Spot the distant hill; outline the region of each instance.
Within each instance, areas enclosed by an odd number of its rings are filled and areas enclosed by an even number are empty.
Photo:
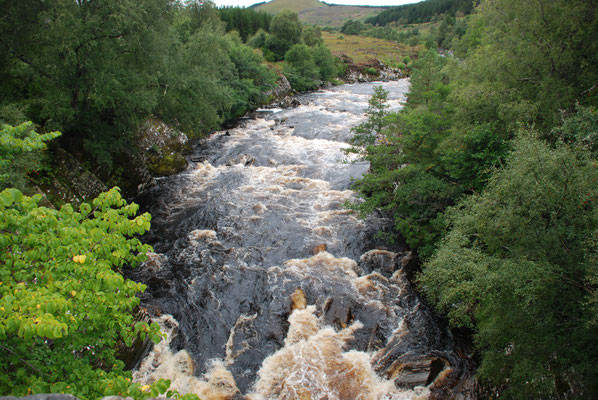
[[[250,7],[273,14],[276,14],[284,9],[288,9],[297,13],[302,22],[321,26],[340,27],[349,19],[358,20],[363,20],[369,17],[374,16],[388,8],[384,7],[356,6],[330,5],[317,0],[273,0],[266,3],[265,2],[256,4]]]
[[[298,13],[306,9],[319,8],[327,7],[327,5],[320,1],[316,0],[274,0],[269,2],[265,2],[252,6],[255,9],[267,12],[271,14],[276,14],[285,9]]]
[[[449,14],[453,16],[458,12],[465,14],[471,13],[474,8],[474,0],[427,0],[419,3],[405,5],[388,8],[376,16],[366,19],[366,22],[375,25],[384,26],[392,22],[407,23],[405,24],[429,22],[433,16],[444,14]],[[479,0],[475,2],[479,4]]]

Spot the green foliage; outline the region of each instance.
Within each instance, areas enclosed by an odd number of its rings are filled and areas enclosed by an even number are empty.
[[[264,98],[262,93],[271,87],[275,81],[275,77],[262,63],[262,58],[240,42],[239,38],[232,34],[224,35],[224,29],[219,20],[203,18],[201,23],[193,21],[199,18],[191,10],[183,8],[179,12],[179,16],[171,31],[173,45],[170,49],[170,55],[164,64],[167,72],[161,79],[160,85],[165,88],[156,111],[162,118],[178,125],[191,135],[205,134],[218,127],[223,120],[241,116],[249,109],[256,107]],[[202,16],[202,9],[210,6],[202,6],[199,11]]]
[[[123,166],[112,164],[123,160],[133,146],[133,135],[142,121],[154,115],[192,135],[202,135],[218,127],[223,120],[241,115],[264,99],[261,93],[269,89],[274,79],[261,64],[261,57],[251,54],[232,34],[224,36],[226,24],[219,19],[220,14],[244,36],[267,26],[271,17],[266,14],[237,9],[217,11],[212,3],[203,1],[173,2],[169,0],[80,2],[60,0],[51,2],[8,2],[0,18],[1,50],[0,65],[0,118],[14,124],[28,118],[47,129],[59,129],[64,133],[60,145],[79,154],[83,149],[103,171],[113,171]]]
[[[405,238],[408,245],[417,250],[422,258],[430,255],[440,235],[441,227],[439,220],[444,209],[452,204],[472,183],[458,180],[472,177],[465,174],[459,175],[455,164],[460,154],[461,141],[451,138],[451,111],[447,102],[448,86],[444,83],[445,75],[441,72],[444,65],[443,59],[433,51],[428,51],[415,63],[407,108],[397,114],[384,117],[369,117],[366,126],[374,121],[376,136],[366,131],[364,136],[355,136],[362,146],[364,158],[371,163],[370,171],[360,180],[356,181],[354,186],[363,201],[354,205],[363,215],[378,210],[384,210],[394,218],[397,231]],[[476,163],[484,158],[480,155],[475,155]],[[492,161],[486,161],[480,169],[487,167]]]
[[[292,46],[301,42],[303,28],[298,18],[298,14],[287,10],[283,10],[272,19],[270,30],[271,36],[266,39],[265,48],[273,54],[275,62],[283,59],[286,53]]]
[[[315,63],[318,68],[319,72],[319,78],[323,81],[332,81],[339,76],[339,69],[337,65],[337,61],[328,48],[323,45],[319,45],[312,48],[311,51]]]
[[[131,311],[140,303],[136,293],[145,290],[145,286],[123,278],[119,271],[123,265],[133,265],[144,260],[150,247],[141,243],[136,237],[149,229],[150,217],[148,213],[135,217],[139,207],[135,204],[126,205],[117,188],[102,194],[90,204],[83,203],[77,211],[68,203],[58,210],[39,206],[41,195],[27,197],[14,187],[0,191],[0,347],[0,393],[20,396],[33,393],[71,393],[83,399],[92,399],[113,394],[143,399],[165,393],[171,381],[159,380],[147,388],[131,382],[131,373],[124,371],[124,363],[116,358],[117,344],[131,345],[136,338],[145,339],[148,335],[155,343],[161,339],[159,325],[135,322]],[[61,135],[57,132],[40,135],[31,130],[31,122],[15,127],[4,125],[0,135],[0,155],[3,160],[19,160],[23,155],[45,147],[45,142]],[[1,163],[0,171],[6,169],[6,163]]]
[[[363,153],[367,146],[375,144],[377,139],[381,139],[383,129],[387,126],[388,110],[388,106],[387,102],[388,98],[388,92],[381,86],[374,86],[374,92],[368,102],[368,107],[366,111],[367,120],[350,130],[354,135],[350,141],[351,147],[346,151],[354,153]]]
[[[252,8],[230,7],[224,7],[219,9],[218,10],[220,19],[226,23],[226,32],[234,31],[238,31],[244,43],[250,37],[260,30],[269,31],[272,16],[267,12],[256,10]]]
[[[265,45],[268,33],[260,28],[252,37],[247,40],[247,45],[253,48],[261,48]]]
[[[293,89],[300,91],[316,89],[320,85],[322,81],[332,81],[338,76],[339,72],[336,61],[329,49],[321,45],[311,48],[306,45],[300,44],[295,44],[285,55],[285,64],[283,68],[283,72],[289,81]]]
[[[364,24],[362,22],[349,19],[345,22],[341,28],[341,33],[351,35],[360,35],[363,31],[365,28]]]
[[[302,36],[303,43],[311,47],[323,45],[323,40],[321,31],[320,27],[314,25],[312,26],[304,26]]]
[[[430,50],[422,53],[414,64],[408,103],[399,114],[387,116],[381,135],[364,143],[362,156],[370,162],[370,172],[354,184],[363,201],[353,206],[364,215],[378,210],[394,218],[396,229],[424,261],[429,260],[420,279],[429,300],[456,325],[475,332],[475,347],[481,360],[480,377],[493,396],[503,398],[596,398],[598,391],[595,378],[598,353],[595,341],[598,331],[597,210],[595,206],[598,183],[596,160],[598,121],[595,112],[597,68],[595,4],[582,1],[521,2],[514,0],[483,1],[475,14],[467,19],[467,33],[462,22],[446,17],[424,37]],[[454,44],[460,60],[435,54],[436,41]],[[512,140],[523,127],[532,126],[542,135],[526,135]]]
[[[456,70],[454,100],[459,103],[458,119],[471,124],[490,122],[499,122],[500,126],[512,131],[522,122],[535,124],[541,131],[548,131],[560,123],[560,110],[573,110],[577,101],[582,105],[596,105],[596,83],[598,79],[598,43],[594,40],[598,18],[594,4],[579,0],[558,0],[547,2],[523,2],[511,0],[496,0],[491,2],[482,2],[471,23],[479,33],[472,33],[471,42],[480,43],[478,47],[469,51],[467,62],[459,64]]]
[[[130,131],[143,116],[151,112],[157,101],[157,76],[166,45],[164,40],[169,13],[169,2],[165,0],[135,1],[105,1],[100,4],[59,0],[51,2],[7,2],[0,23],[4,60],[0,102],[5,105],[26,100],[26,115],[36,123],[49,129],[59,129],[63,131],[65,139],[74,140],[89,138],[93,132],[100,131],[104,134],[94,136],[93,141],[97,147],[112,155],[118,144],[124,147],[125,141],[117,139]]]
[[[413,66],[414,71],[411,77],[411,86],[409,96],[408,108],[414,108],[420,106],[424,106],[431,110],[435,111],[444,106],[448,93],[448,89],[446,85],[448,81],[447,75],[443,69],[447,62],[446,58],[441,56],[433,49],[421,52],[418,59]]]
[[[371,67],[370,67],[365,69],[365,72],[370,75],[378,75],[378,72],[375,68]]]
[[[598,233],[598,209],[596,205],[598,171],[587,150],[573,149],[561,143],[551,148],[536,137],[525,135],[516,140],[513,153],[504,169],[493,176],[485,192],[467,199],[449,213],[451,230],[432,259],[425,267],[420,280],[427,296],[440,310],[447,313],[452,324],[476,329],[476,344],[482,356],[481,377],[500,391],[505,398],[550,398],[568,395],[575,398],[594,398],[598,393],[596,382],[598,348],[595,341],[598,330],[595,305],[598,298],[596,282],[598,246],[595,239]]]
[[[295,44],[285,55],[285,65],[283,71],[293,89],[300,91],[303,91],[317,88],[320,83],[318,66],[316,64],[311,50],[308,46],[301,44]]]
[[[23,182],[24,178],[22,177],[24,170],[22,163],[19,162],[25,153],[29,153],[46,148],[45,142],[61,136],[59,132],[51,132],[43,134],[39,134],[33,130],[31,122],[26,122],[16,126],[2,125],[0,131],[0,170],[9,172],[0,175],[0,185],[4,186],[7,184],[13,187],[15,181]]]
[[[566,143],[579,145],[591,152],[593,157],[598,159],[598,112],[592,107],[584,107],[578,104],[576,107],[576,112],[563,118],[562,124],[552,130],[547,138],[552,141],[562,141]]]
[[[7,189],[0,193],[0,246],[2,250],[0,274],[0,344],[4,350],[0,366],[1,370],[0,392],[21,395],[29,393],[68,392],[86,398],[94,398],[109,394],[126,393],[136,390],[127,379],[123,363],[116,359],[116,346],[119,340],[130,346],[135,337],[148,335],[154,340],[160,340],[159,327],[155,324],[135,323],[131,312],[139,303],[136,293],[144,290],[144,285],[123,278],[119,270],[124,264],[133,265],[145,259],[145,253],[151,248],[132,237],[149,230],[150,214],[134,217],[138,209],[136,204],[127,205],[116,188],[102,194],[90,204],[83,203],[77,211],[67,204],[58,210],[38,206],[41,196],[26,197],[17,189]]]

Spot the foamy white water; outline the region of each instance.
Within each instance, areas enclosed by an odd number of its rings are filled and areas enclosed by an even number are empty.
[[[163,180],[143,198],[155,219],[148,239],[158,253],[136,276],[148,285],[148,292],[142,299],[145,306],[163,315],[158,319],[170,337],[155,347],[135,374],[135,380],[147,384],[159,378],[171,378],[173,387],[183,393],[195,393],[205,400],[245,396],[249,399],[425,399],[438,385],[437,377],[448,377],[459,363],[446,330],[438,326],[407,281],[401,265],[409,260],[399,247],[386,250],[375,249],[383,244],[374,235],[390,223],[381,216],[362,220],[344,208],[345,202],[355,199],[350,183],[368,170],[367,162],[350,163],[344,151],[351,136],[350,128],[361,122],[375,84],[357,84],[300,96],[301,107],[283,110],[268,110],[230,130],[216,133],[195,149],[194,159],[201,159],[180,175]],[[386,82],[391,107],[398,109],[405,99],[408,81]]]

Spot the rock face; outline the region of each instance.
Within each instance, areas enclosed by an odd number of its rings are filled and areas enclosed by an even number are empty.
[[[69,153],[60,147],[55,147],[52,153],[52,168],[54,172],[53,176],[50,182],[40,185],[40,192],[46,196],[52,204],[59,206],[60,204],[68,202],[77,205],[83,202],[90,201],[109,188],[92,172],[87,168],[78,160]]]
[[[270,106],[285,108],[294,106],[298,105],[293,97],[296,92],[292,88],[289,82],[283,74],[279,74],[279,79],[275,87],[270,91],[266,92],[266,97],[271,99],[270,102]]]
[[[143,161],[152,175],[157,176],[171,175],[184,170],[187,166],[187,161],[182,155],[189,147],[189,140],[185,134],[177,130],[170,127],[163,122],[153,118],[147,120],[140,128],[138,134],[138,145],[142,155]]]
[[[346,70],[343,79],[346,82],[351,83],[362,82],[383,81],[398,80],[406,77],[406,75],[399,69],[390,68],[380,61],[373,59],[364,64],[355,64],[351,58],[345,54],[341,53],[335,53],[334,55],[345,64]]]

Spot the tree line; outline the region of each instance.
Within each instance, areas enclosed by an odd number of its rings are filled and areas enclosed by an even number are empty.
[[[219,126],[222,121],[241,115],[264,100],[263,92],[274,85],[277,77],[262,64],[262,58],[233,34],[225,35],[225,28],[212,4],[208,2],[179,3],[166,0],[150,0],[146,1],[112,0],[100,2],[31,0],[24,2],[4,1],[0,27],[2,55],[0,61],[0,114],[3,122],[16,124],[29,119],[45,130],[60,130],[63,134],[60,142],[69,150],[83,149],[95,162],[109,169],[125,148],[132,146],[132,133],[148,115],[154,115],[175,126],[192,136],[202,135]]]
[[[567,0],[524,2],[513,0],[485,0],[467,20],[467,30],[459,41],[459,57],[445,57],[433,49],[424,50],[413,66],[410,91],[405,109],[397,113],[385,112],[384,93],[377,90],[370,104],[368,124],[357,127],[352,149],[371,163],[370,172],[354,184],[362,200],[352,207],[364,214],[380,212],[392,218],[396,231],[419,256],[423,267],[417,279],[421,291],[455,328],[471,334],[479,363],[478,378],[488,398],[526,399],[597,398],[598,332],[598,167],[598,88],[597,15],[595,1]]]

